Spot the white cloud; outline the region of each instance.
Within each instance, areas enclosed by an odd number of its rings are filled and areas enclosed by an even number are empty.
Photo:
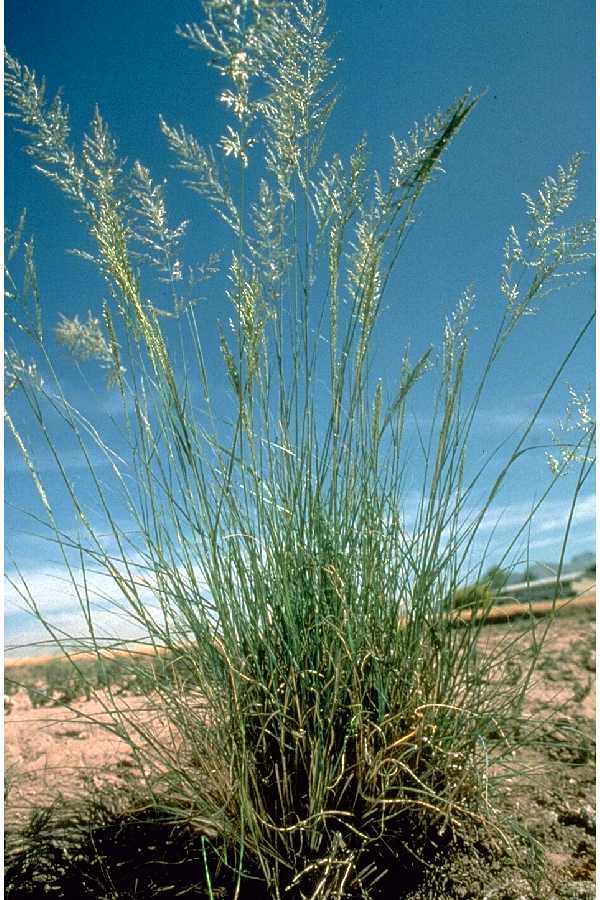
[[[532,503],[516,502],[503,507],[498,505],[490,508],[484,517],[479,528],[480,532],[516,530],[522,527],[532,512]],[[532,518],[531,530],[536,534],[565,532],[571,508],[571,500],[546,500]],[[595,493],[579,498],[572,517],[572,526],[595,522],[595,514],[596,502]]]
[[[65,568],[55,565],[21,570],[21,577],[11,573],[6,574],[14,584],[8,583],[5,592],[5,610],[9,614],[27,605],[25,598],[29,595],[39,605],[41,613],[48,615],[78,606],[77,590],[94,602],[117,602],[122,594],[117,585],[107,574],[96,570],[74,571],[75,585]],[[151,594],[143,598],[151,601]]]
[[[594,544],[594,535],[583,534],[578,536],[569,535],[568,544],[567,560],[571,557],[578,547],[587,550],[591,550]],[[555,550],[554,556],[558,559],[558,555],[562,546],[562,542],[555,536],[546,538],[539,540],[532,539],[529,544],[529,551],[537,551],[551,547]]]
[[[48,632],[31,611],[33,600],[42,617],[58,631],[75,637],[90,636],[85,613],[88,602],[95,633],[104,638],[124,640],[146,633],[115,579],[106,571],[102,571],[98,566],[74,570],[72,579],[66,569],[56,563],[23,569],[20,576],[12,572],[7,573],[5,589],[5,640],[8,646],[18,645],[21,649],[26,644],[48,639]],[[135,583],[137,601],[149,619],[162,620],[159,592],[154,586],[154,580],[141,558],[128,560]],[[194,573],[197,586],[208,596],[206,584],[198,567]],[[189,581],[183,569],[176,574],[184,585]],[[121,573],[126,574],[122,563],[118,568]]]
[[[33,614],[20,617],[18,628],[10,626],[10,622],[5,623],[5,653],[7,657],[16,657],[38,653],[51,653],[57,649],[57,645],[41,622]],[[94,626],[96,639],[104,646],[112,646],[147,638],[147,632],[138,623],[115,611],[94,610]],[[90,643],[89,631],[82,615],[71,611],[54,614],[50,621],[56,635],[59,639],[72,638],[72,642],[66,641],[71,647],[74,642],[80,641],[87,647]]]
[[[491,430],[508,433],[524,429],[530,424],[533,415],[533,411],[523,409],[521,410],[507,410],[501,411],[493,410],[487,411],[483,410],[479,412],[475,420],[475,427],[487,431]],[[549,428],[556,423],[556,417],[546,414],[540,414],[535,422],[534,428]]]
[[[570,506],[569,499],[549,501],[534,517],[530,526],[524,529],[510,551],[510,562],[517,568],[550,560],[557,564],[562,553]],[[513,503],[504,508],[505,515],[494,534],[490,534],[501,508],[491,512],[473,542],[470,558],[477,561],[484,559],[495,563],[502,558],[532,509],[529,504]],[[568,563],[576,552],[593,550],[595,544],[595,494],[582,497],[574,512],[565,550],[565,559]]]
[[[513,433],[517,434],[523,431],[530,423],[537,407],[537,402],[528,402],[527,397],[524,403],[517,407],[505,408],[484,407],[479,408],[474,418],[471,433],[475,438],[483,432],[487,435],[494,433],[499,440]],[[535,420],[534,429],[542,428],[549,429],[556,426],[557,416],[549,412],[541,412]],[[418,425],[422,432],[428,434],[431,426],[431,417],[418,412],[414,417],[409,418],[406,422]]]

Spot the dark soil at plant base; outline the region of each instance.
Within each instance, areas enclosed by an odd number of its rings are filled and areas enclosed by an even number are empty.
[[[124,795],[134,788],[139,774],[126,746],[111,736],[103,745],[95,726],[87,725],[63,707],[32,709],[25,692],[8,697],[6,765],[10,781],[6,809],[6,858],[5,893],[6,898],[135,898],[166,897],[207,898],[204,871],[211,870],[213,898],[233,898],[236,884],[226,860],[218,860],[202,831],[174,823],[155,811],[122,812]],[[523,831],[523,837],[509,854],[476,837],[471,847],[447,847],[439,859],[420,866],[395,868],[380,886],[382,899],[406,897],[421,900],[587,900],[595,898],[595,723],[595,609],[562,612],[551,627],[528,700],[528,710],[541,720],[539,741],[515,760],[515,774],[496,803]],[[516,622],[486,626],[483,632],[482,653],[513,635],[523,626]],[[248,880],[239,900],[267,900],[259,878]],[[43,766],[35,755],[35,743],[45,746]],[[77,798],[83,783],[88,797],[87,810]],[[143,708],[139,697],[129,696],[123,701]],[[525,668],[529,654],[525,649],[518,663]],[[75,711],[94,701],[73,702]],[[57,756],[53,767],[50,749],[55,744]],[[69,764],[82,767],[66,776]],[[52,793],[58,798],[52,806],[47,803]],[[90,777],[90,762],[93,758],[94,775]],[[107,765],[102,776],[101,756]]]

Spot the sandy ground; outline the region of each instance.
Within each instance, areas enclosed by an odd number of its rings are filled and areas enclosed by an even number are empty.
[[[595,599],[589,594],[586,602],[580,601],[552,621],[527,701],[527,710],[545,720],[551,749],[528,751],[519,764],[534,771],[528,788],[507,786],[505,803],[530,830],[545,849],[549,867],[547,898],[592,898],[595,866],[594,749],[596,695],[595,676]],[[118,785],[119,780],[143,775],[131,748],[117,735],[94,723],[109,716],[107,711],[114,706],[126,709],[151,728],[164,742],[173,741],[158,702],[127,692],[102,692],[92,699],[36,708],[35,692],[18,690],[5,697],[5,773],[6,821],[9,827],[24,820],[32,809],[62,796],[76,796],[82,790],[97,789],[104,779]],[[498,621],[482,629],[480,651],[487,654],[524,631],[525,625],[519,617],[509,622],[505,607]],[[507,900],[531,895],[514,887],[515,872],[498,873],[498,885],[478,895]],[[12,661],[5,674],[16,681],[25,670],[30,675],[37,668],[24,660],[20,666]],[[520,666],[528,666],[532,650],[525,640]],[[541,618],[535,628],[539,637],[549,620]],[[465,893],[464,897],[479,897],[476,893]]]
[[[109,711],[114,699],[106,691],[97,699],[77,701],[68,707],[63,706],[34,708],[28,694],[21,691],[9,698],[10,710],[5,722],[5,787],[6,803],[5,814],[7,823],[22,821],[33,807],[53,802],[59,795],[66,799],[75,798],[81,791],[100,786],[101,781],[118,782],[121,776],[140,769],[130,746],[116,734],[97,723],[111,719]],[[148,697],[118,697],[117,706],[147,725],[164,740],[170,740],[164,717],[159,706],[149,704]]]

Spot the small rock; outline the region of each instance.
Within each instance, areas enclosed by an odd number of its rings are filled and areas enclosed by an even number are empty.
[[[586,804],[577,809],[567,809],[562,812],[559,817],[560,822],[565,825],[573,825],[582,827],[589,833],[595,833],[596,827],[596,813],[592,805]]]
[[[588,832],[595,833],[596,827],[596,810],[589,804],[581,807],[578,811],[579,818]]]
[[[551,827],[559,823],[559,818],[558,813],[554,810],[547,810],[544,817],[546,820],[548,825]]]

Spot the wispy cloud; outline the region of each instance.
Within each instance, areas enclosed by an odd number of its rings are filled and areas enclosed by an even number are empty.
[[[515,503],[505,506],[502,517],[499,521],[500,507],[489,512],[472,544],[470,558],[478,564],[483,558],[485,564],[497,563],[500,559],[507,562],[505,555],[509,551],[509,567],[522,568],[529,565],[550,560],[557,564],[564,549],[566,562],[577,552],[593,550],[595,543],[595,494],[582,497],[574,512],[565,548],[564,540],[571,505],[567,499],[548,502],[534,517],[530,525],[516,538],[531,511],[531,506],[523,503]]]
[[[8,615],[28,607],[28,602],[35,602],[43,616],[49,616],[69,610],[75,610],[88,601],[92,604],[100,605],[124,603],[124,594],[116,582],[107,572],[94,568],[73,570],[73,578],[65,567],[56,565],[33,567],[21,571],[19,575],[8,572],[5,594],[5,610]],[[143,577],[140,573],[135,586],[140,601],[151,606],[156,605],[155,595],[151,587],[143,584]]]
[[[514,404],[510,407],[483,407],[478,410],[475,416],[472,427],[471,433],[475,438],[480,432],[493,433],[498,438],[506,437],[515,432],[523,431],[530,424],[540,398],[534,395],[523,398],[522,402]],[[557,416],[550,412],[543,412],[535,419],[534,430],[549,429],[556,426]],[[417,412],[414,416],[407,419],[408,424],[412,423],[418,425],[419,429],[427,433],[431,425],[431,418],[421,412]]]
[[[17,575],[14,571],[6,575],[5,602],[5,640],[8,646],[25,644],[46,639],[49,634],[33,610],[37,608],[40,617],[46,620],[57,631],[74,637],[89,636],[87,617],[91,615],[95,634],[106,638],[119,639],[146,632],[142,619],[163,621],[163,609],[159,597],[169,608],[171,599],[165,595],[165,586],[160,591],[155,579],[141,559],[129,559],[128,563],[134,579],[126,582],[129,587],[135,588],[135,604],[143,611],[140,617],[115,579],[106,571],[97,566],[84,569],[74,569],[71,577],[65,568],[57,564],[26,568]],[[208,597],[207,585],[199,568],[194,572],[195,588]],[[180,588],[184,589],[190,580],[183,568],[174,574]],[[123,576],[127,574],[122,565],[118,568]]]
[[[568,542],[568,547],[567,560],[577,549],[592,550],[594,545],[594,535],[590,536],[589,532],[578,536],[570,536]],[[538,540],[532,540],[529,545],[529,551],[538,553],[541,550],[549,548],[558,548],[556,536],[552,537],[548,537]],[[558,558],[558,553],[552,554]]]
[[[5,653],[7,657],[15,657],[40,653],[50,653],[58,649],[56,641],[40,621],[32,614],[21,614],[13,624],[8,619],[5,625]],[[114,610],[95,609],[94,614],[94,627],[96,640],[104,645],[111,646],[147,639],[148,632],[132,619]],[[51,620],[53,631],[57,638],[70,645],[74,641],[83,646],[88,646],[90,642],[89,631],[83,617],[71,611],[64,611],[53,616]]]
[[[505,506],[497,505],[490,508],[484,517],[479,528],[480,532],[515,530],[523,526],[531,515],[533,503],[516,502]],[[547,500],[534,515],[532,519],[532,530],[536,535],[551,533],[562,533],[566,527],[571,510],[571,500]],[[595,493],[580,498],[573,513],[572,526],[595,522],[596,502]]]
[[[508,434],[528,426],[533,416],[533,410],[521,408],[514,410],[481,410],[476,417],[474,424],[474,428],[497,431]],[[550,428],[556,421],[556,417],[549,414],[540,414],[535,422],[535,428]]]

